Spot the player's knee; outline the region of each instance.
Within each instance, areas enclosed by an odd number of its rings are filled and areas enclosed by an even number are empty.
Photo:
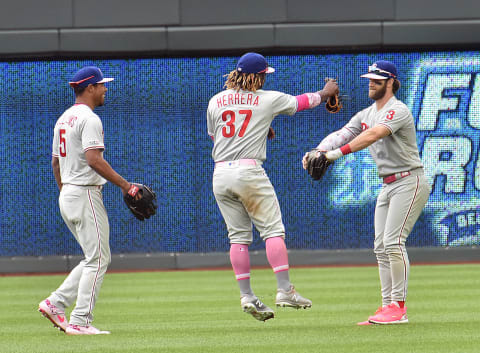
[[[267,239],[279,237],[285,239],[285,233],[283,232],[272,232],[274,233],[264,234],[260,234],[260,238],[261,237],[263,241],[266,241]]]
[[[111,256],[110,254],[106,254],[104,257],[104,266],[107,267],[110,265],[111,261]]]
[[[244,244],[249,245],[252,243],[253,239],[253,235],[250,231],[250,233],[246,232],[238,232],[240,233],[231,234],[229,235],[229,239],[231,244],[237,243],[238,244]]]
[[[382,242],[378,241],[376,241],[374,245],[374,252],[377,257],[379,256],[386,255],[385,248],[385,247],[382,240]]]
[[[388,261],[388,254],[382,248],[382,251],[375,251],[375,255],[377,260],[377,262],[383,262]]]
[[[102,253],[98,252],[90,256],[86,257],[85,261],[85,265],[86,267],[97,268],[101,270],[106,270],[109,265],[111,262],[111,254],[109,253]]]
[[[108,267],[111,262],[111,257],[103,257],[99,259],[98,266],[98,270],[100,273],[104,273],[107,271]]]
[[[405,249],[403,245],[402,244],[394,243],[388,243],[386,244],[385,245],[385,253],[390,256],[393,255],[400,255],[405,252]]]

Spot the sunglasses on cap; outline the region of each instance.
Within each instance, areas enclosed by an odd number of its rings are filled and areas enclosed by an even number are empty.
[[[375,65],[372,65],[368,67],[368,72],[371,73],[378,74],[382,76],[388,75],[389,78],[395,78],[397,77],[393,74],[387,71],[380,69]],[[385,75],[382,75],[383,74]]]

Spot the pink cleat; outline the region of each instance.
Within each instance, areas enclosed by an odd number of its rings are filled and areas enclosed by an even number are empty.
[[[370,316],[366,321],[358,322],[357,325],[361,326],[372,325],[374,324],[370,322],[369,319],[381,312],[383,309],[383,307],[379,307],[375,312],[374,315]]]
[[[82,326],[69,324],[65,332],[68,335],[93,335],[106,334],[110,334],[110,331],[101,331],[96,328],[92,326]]]
[[[42,315],[51,321],[55,327],[59,328],[61,331],[65,331],[68,325],[68,320],[66,319],[65,312],[54,305],[47,299],[46,299],[39,303],[39,307],[38,311],[42,313]]]
[[[407,313],[407,309],[405,306],[403,309],[398,306],[394,303],[392,303],[385,307],[377,314],[373,316],[369,317],[369,322],[377,324],[397,324],[408,323]]]

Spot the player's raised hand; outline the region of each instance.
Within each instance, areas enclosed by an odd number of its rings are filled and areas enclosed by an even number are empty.
[[[322,90],[319,92],[322,98],[322,101],[325,101],[329,97],[337,95],[339,92],[339,88],[336,79],[326,78],[326,82]]]

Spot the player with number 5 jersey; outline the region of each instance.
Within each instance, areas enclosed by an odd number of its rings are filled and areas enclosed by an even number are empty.
[[[268,66],[266,59],[258,53],[246,53],[237,62],[236,69],[230,72],[225,84],[226,89],[210,99],[207,112],[207,122],[208,132],[214,143],[212,154],[215,165],[213,177],[213,191],[219,208],[227,227],[230,244],[230,259],[240,290],[241,308],[261,322],[274,317],[274,312],[255,295],[250,284],[250,260],[248,249],[253,240],[252,222],[265,242],[267,258],[276,276],[277,286],[276,305],[298,308],[311,308],[311,301],[301,296],[290,282],[287,249],[284,241],[285,231],[277,197],[271,183],[262,166],[266,158],[266,140],[274,136],[273,130],[270,126],[274,118],[281,114],[290,116],[302,110],[314,108],[338,92],[338,86],[335,80],[328,80],[321,91],[294,96],[282,92],[262,90],[267,74],[275,72],[273,68]]]
[[[102,331],[92,326],[93,312],[107,268],[111,260],[109,241],[109,226],[107,213],[103,203],[102,190],[104,184],[109,181],[119,187],[125,195],[133,186],[111,168],[109,163],[103,158],[104,144],[103,127],[100,118],[93,111],[97,106],[103,106],[107,89],[104,84],[113,80],[113,78],[104,78],[100,68],[93,66],[88,66],[79,70],[69,83],[75,94],[75,104],[64,112],[56,122],[52,147],[52,169],[60,193],[59,202],[61,216],[79,244],[85,257],[70,273],[60,286],[39,304],[39,311],[57,327],[69,335],[87,335],[108,334],[110,331]],[[75,306],[70,315],[70,320],[66,320],[65,309],[75,303]]]

